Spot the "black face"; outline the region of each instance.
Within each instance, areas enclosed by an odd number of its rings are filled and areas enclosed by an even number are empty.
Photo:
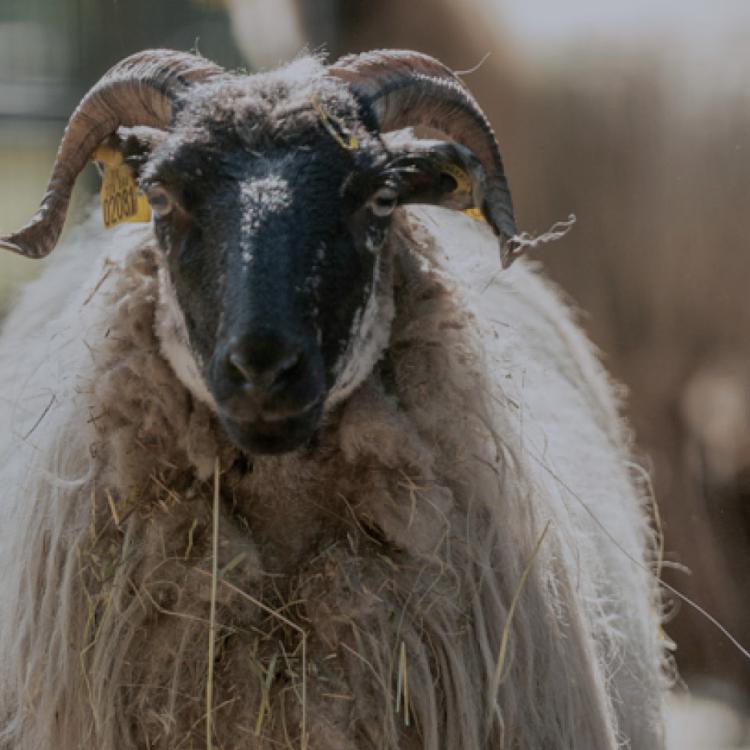
[[[282,144],[269,140],[250,149],[240,138],[227,137],[216,149],[185,144],[155,157],[143,182],[156,216],[156,231],[187,326],[189,338],[225,429],[236,444],[251,453],[279,453],[297,448],[310,438],[319,423],[326,397],[341,371],[343,355],[357,330],[355,324],[373,291],[373,281],[397,195],[390,185],[384,150],[374,138],[365,148],[348,149],[315,123]]]

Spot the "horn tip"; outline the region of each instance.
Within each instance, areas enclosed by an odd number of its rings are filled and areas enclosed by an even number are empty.
[[[24,254],[24,252],[20,246],[14,242],[12,236],[5,237],[0,237],[0,249],[7,250],[19,254]]]
[[[499,237],[499,243],[501,266],[503,270],[507,270],[517,258],[523,254],[523,245],[512,237],[507,236],[502,232]]]
[[[44,257],[47,253],[39,252],[37,248],[29,246],[25,243],[16,235],[0,236],[0,249],[9,251],[15,254],[28,258],[35,259]]]

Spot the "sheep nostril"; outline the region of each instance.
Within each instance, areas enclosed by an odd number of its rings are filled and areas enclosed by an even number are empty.
[[[277,426],[291,419],[313,419],[324,396],[324,379],[321,356],[315,349],[305,346],[300,337],[265,331],[253,331],[228,339],[212,362],[212,392],[223,416],[238,422]]]
[[[281,385],[287,382],[293,381],[303,368],[304,362],[304,357],[302,351],[296,351],[285,357],[275,368],[270,385]]]
[[[236,383],[242,386],[245,391],[257,394],[266,393],[293,383],[304,371],[305,355],[301,348],[277,342],[271,346],[265,339],[261,342],[254,338],[247,337],[233,342],[228,349],[226,356],[226,366],[229,373]]]
[[[228,362],[232,370],[244,380],[249,383],[253,382],[256,377],[254,370],[247,360],[237,352],[230,352],[228,358]]]

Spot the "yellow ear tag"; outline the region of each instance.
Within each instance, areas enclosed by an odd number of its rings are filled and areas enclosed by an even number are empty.
[[[464,170],[457,166],[448,164],[443,167],[443,172],[453,178],[456,182],[456,187],[452,193],[473,195],[473,188],[471,180],[469,176]],[[462,213],[478,221],[486,221],[484,216],[479,208],[475,207],[462,210]]]
[[[470,208],[462,211],[463,214],[478,221],[486,222],[486,220],[480,209],[476,208]]]
[[[472,184],[468,175],[464,170],[457,166],[452,164],[445,164],[442,168],[443,173],[453,178],[456,183],[456,188],[451,192],[456,193],[472,194]]]
[[[151,218],[151,209],[144,194],[139,189],[128,166],[124,164],[122,154],[117,150],[107,146],[99,146],[92,155],[92,159],[103,164],[103,170],[100,200],[104,225],[108,229],[112,228],[123,222],[149,222]]]

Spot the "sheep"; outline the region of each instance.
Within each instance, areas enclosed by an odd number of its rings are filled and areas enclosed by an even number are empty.
[[[95,214],[75,228],[8,317],[0,342],[4,421],[0,514],[0,748],[132,750],[200,747],[422,750],[500,748],[660,748],[664,674],[653,535],[615,391],[567,306],[529,262],[511,265],[522,250],[495,134],[463,82],[435,59],[411,51],[378,51],[344,58],[331,65],[309,56],[262,75],[231,74],[195,55],[156,49],[121,61],[86,94],[67,127],[41,209],[24,229],[0,240],[4,248],[38,259],[58,242],[74,180],[101,142],[122,155],[152,205],[153,221],[105,230]],[[485,222],[461,212],[474,206]]]

